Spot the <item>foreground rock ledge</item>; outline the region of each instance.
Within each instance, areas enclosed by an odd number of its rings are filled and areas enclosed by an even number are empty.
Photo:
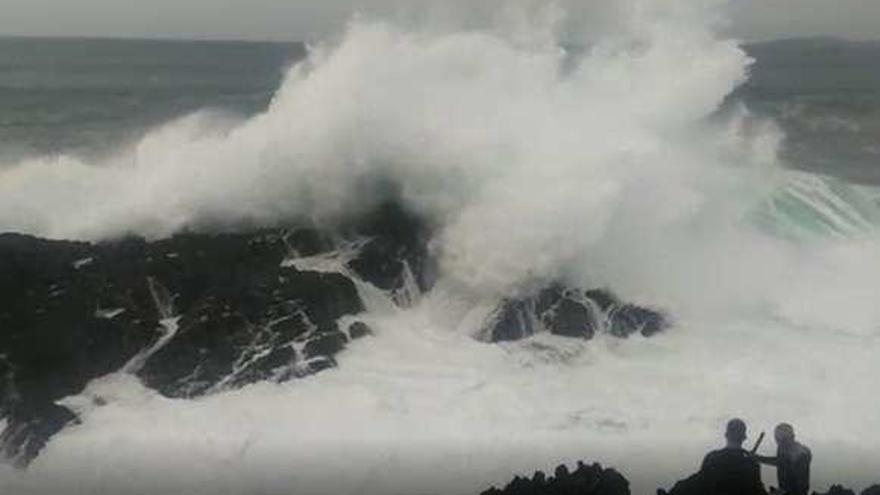
[[[494,487],[482,492],[481,495],[630,495],[629,483],[623,475],[611,468],[603,468],[598,462],[591,465],[578,461],[575,470],[571,472],[565,464],[557,466],[552,476],[548,476],[542,471],[537,471],[530,477],[517,476],[501,489]]]
[[[567,465],[560,465],[555,468],[553,475],[549,476],[542,471],[536,471],[531,477],[517,476],[502,488],[492,487],[482,492],[481,495],[630,495],[629,481],[620,473],[613,469],[603,467],[597,463],[589,465],[579,460],[574,470],[570,471]],[[854,492],[840,485],[833,485],[828,492],[821,493],[813,491],[813,495],[858,495]],[[880,484],[869,487],[859,495],[880,495]],[[713,495],[693,492],[687,495]]]

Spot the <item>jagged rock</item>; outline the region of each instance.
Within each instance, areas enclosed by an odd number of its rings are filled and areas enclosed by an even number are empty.
[[[596,331],[597,321],[594,308],[575,291],[566,290],[562,286],[556,285],[541,292],[538,296],[536,308],[540,316],[540,320],[544,327],[554,334],[563,336],[589,339],[593,337]]]
[[[188,397],[262,380],[286,380],[337,366],[334,356],[349,340],[373,333],[367,325],[358,321],[341,330],[336,320],[364,311],[354,283],[344,274],[303,271],[287,260],[333,252],[338,236],[363,243],[348,268],[366,280],[395,294],[429,289],[435,269],[426,244],[430,234],[426,224],[391,201],[333,235],[316,229],[266,229],[243,233],[185,234],[151,242],[133,237],[98,244],[46,240],[14,234],[0,235],[0,386],[0,419],[8,419],[3,448],[35,454],[49,436],[71,420],[55,401],[80,392],[92,378],[122,370],[137,374],[146,385],[172,397]]]
[[[336,367],[337,363],[333,357],[327,356],[322,356],[308,361],[304,363],[304,367],[299,371],[299,375],[306,374],[313,374],[328,369]]]
[[[325,238],[314,232],[264,230],[245,234],[184,234],[151,243],[135,237],[99,244],[45,240],[13,234],[0,235],[0,407],[0,417],[8,421],[0,445],[4,453],[26,463],[37,453],[47,438],[74,419],[71,412],[55,404],[61,398],[79,393],[91,379],[124,369],[139,375],[145,384],[168,396],[185,397],[265,379],[283,379],[325,369],[347,340],[336,325],[338,318],[364,310],[352,281],[340,274],[299,271],[281,263],[293,253],[306,253],[327,247]]]
[[[493,487],[481,493],[484,495],[630,495],[629,482],[619,473],[613,469],[605,468],[598,464],[587,465],[579,461],[575,470],[571,473],[565,465],[561,465],[556,468],[553,477],[547,477],[542,471],[537,471],[532,478],[517,476],[502,489]]]
[[[427,291],[433,285],[436,274],[435,262],[428,252],[428,242],[431,233],[423,220],[402,208],[398,202],[388,202],[383,204],[361,224],[357,230],[357,235],[368,238],[356,257],[348,262],[348,267],[361,278],[384,290],[391,291],[398,291],[406,287],[409,278],[421,292]]]
[[[620,337],[627,337],[634,333],[639,333],[645,337],[649,337],[660,332],[668,326],[668,322],[665,316],[658,311],[637,306],[630,304],[623,304],[608,313],[608,331],[613,335]]]
[[[491,342],[498,342],[519,340],[535,333],[536,318],[534,316],[534,301],[509,300],[502,302],[491,317],[487,325]]]
[[[429,225],[391,201],[366,217],[340,229],[344,246],[360,245],[353,258],[333,240],[340,238],[314,229],[267,229],[244,233],[185,234],[150,242],[136,237],[98,244],[46,240],[20,235],[0,235],[0,390],[0,419],[6,419],[7,428],[0,441],[0,450],[28,461],[53,433],[76,418],[56,401],[80,392],[91,379],[121,370],[136,374],[148,386],[170,397],[189,397],[263,380],[283,381],[337,366],[336,355],[349,341],[373,333],[365,323],[345,317],[347,328],[339,328],[340,318],[364,311],[355,284],[345,274],[298,269],[292,259],[343,253],[347,269],[392,295],[400,304],[411,302],[412,291],[427,291],[433,284],[437,267],[428,249]],[[514,340],[545,330],[561,335],[588,339],[601,330],[621,337],[639,331],[648,336],[666,326],[665,316],[655,311],[623,303],[607,292],[571,289],[555,284],[533,296],[503,301],[487,331],[490,340]]]
[[[25,466],[36,457],[45,445],[49,438],[69,424],[78,422],[77,416],[67,408],[50,402],[36,403],[18,402],[6,415],[7,424],[0,436],[0,452],[4,458],[8,459],[18,466]]]
[[[7,418],[7,427],[0,441],[3,453],[21,463],[28,463],[50,435],[72,419],[72,413],[53,403],[60,398],[77,393],[93,378],[117,370],[156,338],[157,313],[149,297],[145,279],[132,276],[133,269],[111,274],[110,263],[96,252],[95,247],[81,243],[46,241],[27,236],[0,234],[0,353],[3,357],[3,395],[0,399],[0,418]],[[126,267],[125,261],[113,261],[119,266]]]
[[[372,335],[373,333],[372,329],[366,324],[360,321],[356,321],[351,324],[348,328],[348,334],[350,339],[356,339],[368,335]]]
[[[654,309],[642,307],[621,301],[612,293],[605,289],[595,289],[584,292],[585,297],[595,303],[605,315],[605,323],[607,331],[615,336],[624,338],[636,333],[649,337],[664,330],[670,323],[667,316],[662,312]]]
[[[288,268],[279,268],[277,262],[274,268],[261,274],[249,273],[250,284],[238,286],[233,282],[218,286],[211,285],[192,309],[183,311],[175,337],[151,357],[139,373],[145,383],[169,396],[188,397],[201,394],[221,384],[232,385],[289,376],[285,369],[297,366],[302,359],[320,356],[331,356],[343,348],[346,340],[338,330],[336,321],[340,316],[359,313],[363,308],[353,283],[343,275],[311,272],[301,272]],[[295,352],[295,343],[302,343],[305,349],[302,357]]]
[[[303,351],[306,358],[309,359],[321,356],[330,356],[334,355],[343,349],[348,338],[342,333],[338,331],[333,331],[316,336],[306,341]]]
[[[585,297],[595,303],[602,312],[607,312],[620,305],[620,302],[616,295],[605,289],[592,289],[584,291]]]
[[[862,491],[861,495],[880,495],[880,485],[874,485]]]
[[[829,490],[829,491],[824,494],[818,494],[821,495],[855,495],[855,492],[851,490],[840,485],[832,485]]]
[[[482,335],[492,342],[518,340],[542,331],[568,337],[590,339],[598,332],[606,332],[614,336],[624,338],[637,332],[650,337],[670,325],[665,315],[658,311],[622,302],[609,291],[596,289],[587,291],[567,288],[556,283],[531,296],[503,300],[484,325]]]

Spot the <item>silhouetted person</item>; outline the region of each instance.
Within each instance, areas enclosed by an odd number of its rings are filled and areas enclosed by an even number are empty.
[[[741,447],[747,436],[745,423],[739,419],[732,419],[727,423],[725,436],[727,444],[725,448],[713,451],[705,456],[699,475],[701,485],[704,493],[720,495],[767,495],[761,480],[760,467],[751,454]]]
[[[809,449],[795,440],[795,433],[793,427],[787,423],[781,423],[774,429],[774,435],[777,445],[777,453],[775,457],[755,456],[756,461],[766,464],[776,466],[780,493],[787,495],[805,495],[809,492],[810,478],[810,466],[812,455]]]

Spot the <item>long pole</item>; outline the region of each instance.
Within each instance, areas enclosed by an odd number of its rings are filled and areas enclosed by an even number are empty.
[[[752,450],[751,451],[752,454],[755,454],[759,448],[765,436],[765,432],[762,431],[757,440]]]

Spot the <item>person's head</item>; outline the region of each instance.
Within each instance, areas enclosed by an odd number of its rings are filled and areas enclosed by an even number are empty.
[[[737,446],[741,446],[745,440],[747,435],[747,430],[745,422],[737,417],[727,422],[725,436],[729,445]]]
[[[793,427],[787,423],[779,423],[774,430],[774,437],[778,445],[784,447],[792,445],[795,440],[795,433]]]

